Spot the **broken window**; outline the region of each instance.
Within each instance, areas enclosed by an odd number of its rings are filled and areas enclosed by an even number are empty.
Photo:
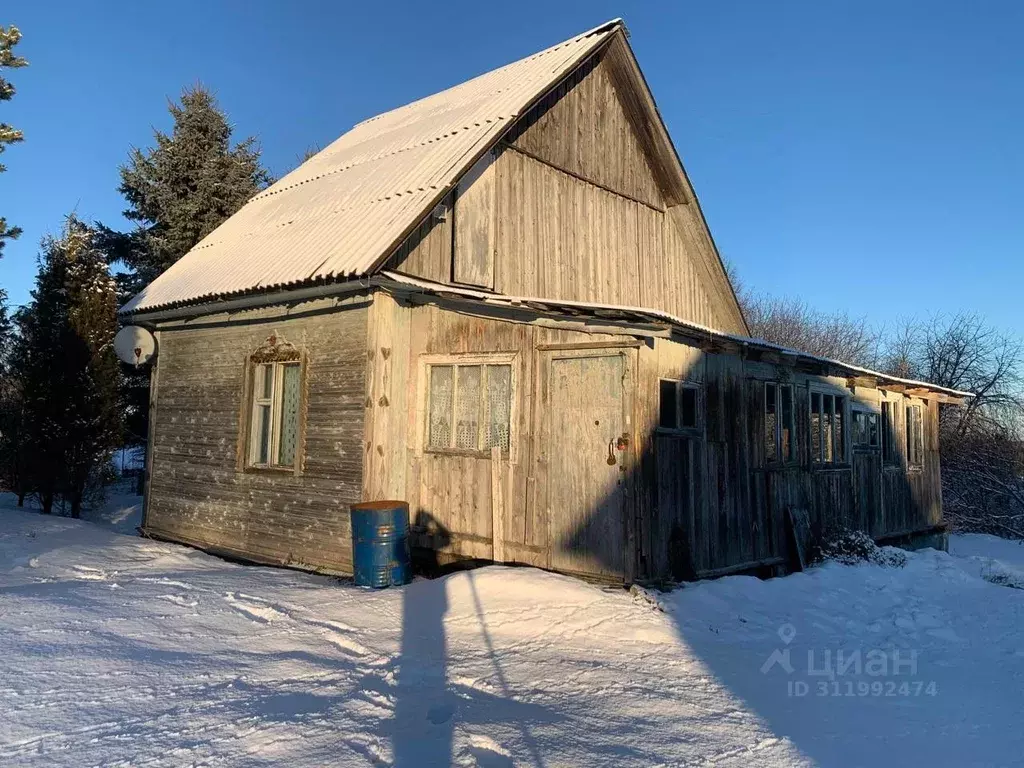
[[[792,385],[767,382],[764,386],[764,432],[765,458],[767,463],[790,462],[796,460],[796,449],[793,437],[795,433],[795,423],[794,394]]]
[[[427,443],[428,450],[467,453],[489,452],[495,446],[507,453],[510,443],[512,372],[511,364],[441,364],[428,366]]]
[[[294,468],[298,451],[301,394],[301,364],[297,361],[257,363],[252,369],[252,401],[249,437],[248,464],[255,467],[271,467]]]
[[[879,418],[878,414],[868,411],[858,409],[853,412],[852,437],[853,444],[860,448],[877,448],[879,444]]]
[[[660,428],[675,431],[691,431],[699,429],[698,402],[698,386],[689,382],[661,379],[659,385],[659,419],[658,423]]]
[[[921,405],[909,405],[906,409],[907,462],[910,467],[920,467],[923,463],[923,430],[922,409]]]
[[[810,432],[811,458],[813,463],[825,465],[843,463],[845,459],[845,415],[846,397],[832,394],[811,392]]]
[[[764,422],[766,459],[769,463],[778,461],[779,448],[778,431],[778,407],[777,398],[778,388],[774,384],[766,383],[764,388],[765,396],[765,417]]]
[[[881,404],[881,443],[883,464],[896,465],[899,461],[897,450],[895,416],[895,410],[892,403],[883,400]]]

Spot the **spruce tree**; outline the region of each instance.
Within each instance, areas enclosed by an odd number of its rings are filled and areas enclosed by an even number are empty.
[[[20,341],[15,361],[23,399],[22,446],[27,457],[28,483],[40,496],[44,512],[50,512],[58,495],[68,503],[72,517],[79,517],[87,488],[103,469],[120,441],[119,367],[111,345],[116,331],[117,290],[102,251],[96,247],[93,231],[72,215],[68,217],[60,237],[45,240],[31,303],[19,319]]]
[[[127,165],[120,168],[121,184],[119,188],[129,205],[123,216],[139,225],[133,233],[120,234],[102,227],[103,243],[111,258],[127,265],[134,273],[126,286],[129,290],[139,290],[179,259],[204,237],[270,183],[270,174],[260,163],[260,151],[253,136],[232,146],[232,128],[211,92],[200,86],[184,90],[179,102],[168,105],[174,122],[171,134],[155,131],[155,146],[148,150],[132,149]]]
[[[22,507],[28,487],[28,480],[26,470],[28,456],[24,449],[24,420],[21,373],[21,364],[23,348],[15,328],[21,326],[26,310],[21,308],[12,318],[8,313],[5,292],[0,289],[0,486],[18,494],[18,505]]]
[[[130,207],[123,214],[138,227],[125,234],[99,224],[99,245],[107,254],[110,262],[126,265],[130,271],[118,275],[122,304],[185,254],[203,238],[271,182],[270,174],[262,166],[255,138],[251,137],[232,145],[232,127],[211,92],[198,85],[183,92],[179,102],[168,105],[174,123],[170,133],[155,132],[155,145],[147,150],[132,149],[128,163],[120,168],[121,182],[119,189]],[[149,395],[149,370],[122,366],[127,442],[144,445],[148,427]]]
[[[28,64],[25,59],[14,54],[13,49],[21,39],[21,32],[14,26],[6,27],[0,26],[0,101],[7,101],[14,97],[15,88],[3,75],[3,70],[23,67]],[[4,152],[7,145],[23,141],[23,133],[7,123],[0,121],[0,155]],[[18,237],[21,231],[18,227],[10,227],[5,219],[0,215],[0,255],[6,240]],[[0,162],[0,173],[7,169]]]
[[[8,313],[6,292],[0,287],[0,487],[15,491],[18,486],[18,429],[20,422],[20,406],[15,377],[12,372],[13,345],[15,341],[13,323]]]
[[[8,297],[6,291],[0,286],[0,380],[7,374],[14,341],[14,329],[13,322],[8,313]]]

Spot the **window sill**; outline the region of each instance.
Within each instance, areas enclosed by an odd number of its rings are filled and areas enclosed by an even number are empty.
[[[298,473],[294,466],[245,466],[242,472],[248,474],[285,475],[297,475]]]
[[[811,465],[812,471],[819,471],[823,472],[834,471],[847,471],[852,469],[852,465],[849,463],[840,463],[824,464],[816,463]]]
[[[490,449],[481,451],[473,450],[462,450],[429,448],[425,448],[423,454],[440,458],[447,457],[472,458],[491,460],[491,453]],[[506,461],[509,457],[509,450],[502,450],[502,459]]]
[[[655,434],[659,436],[680,437],[701,437],[703,433],[699,427],[689,428],[673,428],[658,426],[655,430]]]
[[[778,462],[766,462],[760,469],[771,471],[798,470],[804,466],[799,461],[793,460],[794,461]]]

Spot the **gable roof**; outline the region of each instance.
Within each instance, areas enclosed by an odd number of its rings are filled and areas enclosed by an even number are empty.
[[[123,307],[122,315],[244,293],[361,276],[371,272],[522,114],[624,26],[618,18],[543,51],[436,94],[360,123],[333,143],[247,203]]]

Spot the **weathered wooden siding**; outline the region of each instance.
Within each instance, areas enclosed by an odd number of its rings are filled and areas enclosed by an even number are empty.
[[[634,129],[633,121],[626,112],[607,65],[599,55],[589,60],[523,117],[504,138],[508,143],[558,169],[622,195],[641,201],[654,208],[664,209],[664,201],[658,182]]]
[[[604,189],[582,182],[532,158],[509,149],[498,158],[498,214],[496,291],[504,294],[634,305],[640,302],[639,246],[637,232],[637,204]]]
[[[145,525],[154,534],[264,562],[349,571],[351,562],[348,504],[359,499],[362,489],[367,307],[364,300],[310,302],[287,310],[280,308],[209,317],[187,324],[166,324],[160,329],[159,380],[153,417],[152,468]],[[305,387],[305,431],[300,474],[283,471],[243,471],[239,466],[240,417],[243,412],[243,386],[248,356],[273,333],[299,347],[306,356]]]
[[[846,380],[799,372],[786,365],[752,361],[737,355],[710,353],[673,341],[567,330],[464,314],[451,306],[405,305],[379,292],[369,316],[370,367],[367,371],[366,498],[396,497],[408,500],[418,524],[417,540],[451,557],[491,559],[495,551],[495,483],[501,490],[503,514],[498,532],[503,559],[607,578],[692,578],[761,567],[782,567],[791,560],[787,511],[806,510],[814,534],[819,537],[841,529],[868,530],[874,537],[925,530],[941,521],[941,500],[938,495],[937,404],[927,404],[925,460],[922,469],[882,468],[879,449],[854,449],[847,439],[846,464],[811,468],[809,453],[809,386],[828,390],[876,410],[882,396],[899,403],[897,429],[903,429],[902,410],[910,399],[903,395],[848,387]],[[505,355],[514,368],[511,450],[496,469],[491,456],[433,453],[425,450],[426,362],[491,354]],[[606,358],[626,354],[622,388],[628,449],[610,452],[613,438],[589,439],[615,422],[595,399],[591,422],[568,419],[563,391],[550,388],[553,361],[586,357]],[[796,458],[787,465],[766,463],[763,406],[765,381],[790,382],[794,392]],[[660,378],[687,381],[699,386],[700,429],[683,435],[657,428]],[[582,498],[586,507],[562,511]]]
[[[453,196],[448,194],[436,216],[433,212],[422,222],[388,260],[383,265],[384,269],[395,270],[438,282],[452,282],[452,212]]]
[[[520,119],[448,201],[455,206],[443,223],[432,218],[420,227],[387,263],[386,267],[440,282],[454,282],[489,288],[503,294],[641,306],[664,310],[687,320],[731,332],[746,333],[746,327],[695,198],[669,206],[663,188],[672,186],[662,165],[652,165],[652,126],[631,87],[601,57],[591,60]]]
[[[638,494],[640,543],[639,572],[650,578],[675,578],[712,575],[761,566],[779,567],[791,559],[787,519],[788,509],[805,510],[816,538],[844,529],[865,530],[877,539],[927,530],[942,522],[938,445],[938,404],[897,393],[848,386],[844,379],[800,373],[787,366],[745,360],[733,355],[702,352],[658,338],[652,347],[641,349],[638,393],[643,481]],[[896,465],[883,468],[880,448],[855,448],[847,438],[847,461],[839,466],[811,467],[809,449],[809,386],[827,389],[877,413],[883,398],[894,403],[897,435],[905,434],[905,407],[913,402],[925,406],[924,460],[921,468],[908,468],[903,454]],[[657,429],[658,378],[689,380],[703,384],[704,420],[700,436],[676,436]],[[764,384],[768,381],[793,384],[797,458],[790,464],[767,464],[765,451]]]
[[[494,551],[493,483],[500,483],[504,505],[499,534],[506,561],[553,567],[552,552],[565,543],[551,529],[550,500],[562,492],[557,479],[548,473],[552,458],[543,435],[547,433],[547,391],[540,374],[551,355],[594,354],[593,344],[608,344],[612,354],[621,349],[632,351],[638,343],[628,337],[575,332],[465,315],[435,306],[404,306],[379,291],[370,314],[369,336],[373,341],[368,372],[366,463],[366,498],[394,497],[408,500],[417,532],[415,541],[438,548],[444,556],[491,559]],[[460,357],[485,354],[510,355],[513,369],[513,396],[510,452],[495,468],[490,455],[461,455],[425,451],[426,363],[442,356]],[[613,566],[619,570],[632,569],[635,560],[627,557],[634,534],[624,530],[610,547],[622,553]],[[599,456],[581,453],[581,461],[607,460],[607,446],[602,442]],[[632,525],[635,513],[630,500],[624,513]],[[589,575],[602,576],[612,565],[602,566]],[[626,416],[632,430],[632,406]],[[629,481],[632,465],[623,473]]]

